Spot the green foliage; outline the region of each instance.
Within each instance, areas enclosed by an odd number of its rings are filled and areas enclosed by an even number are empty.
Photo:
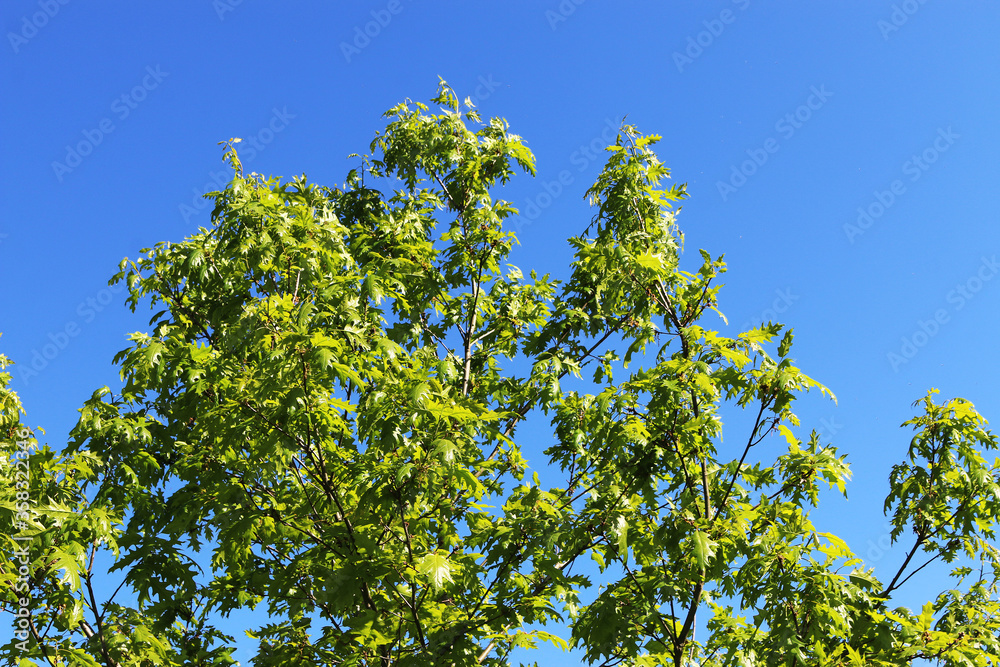
[[[86,403],[65,452],[38,446],[0,372],[0,430],[3,440],[0,534],[9,557],[0,570],[0,605],[16,615],[29,594],[25,634],[2,648],[10,665],[232,665],[235,640],[220,629],[232,611],[262,608],[271,620],[246,634],[260,644],[255,665],[507,665],[510,650],[542,642],[580,647],[590,662],[606,665],[898,665],[929,657],[947,665],[994,665],[1000,655],[995,535],[1000,499],[997,464],[983,458],[998,442],[968,401],[924,402],[906,461],[892,469],[887,506],[895,540],[914,540],[904,563],[886,585],[836,536],[813,527],[809,512],[826,488],[843,493],[850,473],[844,456],[812,434],[800,440],[793,402],[805,390],[829,391],[793,365],[791,332],[773,322],[729,339],[706,327],[726,264],[704,252],[695,271],[682,270],[683,241],[672,207],[687,195],[652,151],[657,139],[624,124],[588,197],[596,212],[583,234],[569,240],[575,255],[566,281],[524,273],[506,262],[516,237],[503,224],[517,209],[495,195],[517,170],[534,174],[533,155],[501,118],[485,122],[442,81],[435,106],[406,101],[387,112],[388,124],[339,189],[242,173],[233,138],[224,144],[235,178],[214,198],[213,225],[179,243],[161,243],[119,268],[133,309],[149,304],[156,313],[119,356],[123,390],[99,389]],[[929,562],[961,559],[954,584],[917,612],[892,605],[892,594]],[[563,472],[564,484],[544,489],[522,453],[528,415],[547,415],[556,437],[541,464]],[[722,410],[747,410],[754,425],[723,443]],[[783,435],[788,449],[771,462],[750,455],[771,434]],[[573,566],[592,559],[606,580],[599,588]],[[29,479],[18,481],[18,450],[28,451]],[[567,640],[541,628],[554,621],[569,627]],[[17,579],[21,546],[31,576]]]

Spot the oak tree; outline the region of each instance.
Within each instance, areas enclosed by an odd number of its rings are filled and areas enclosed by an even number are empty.
[[[792,407],[803,391],[830,392],[794,365],[791,332],[771,322],[729,338],[714,330],[723,261],[705,252],[686,270],[675,207],[686,195],[653,151],[657,138],[623,124],[588,198],[595,214],[570,241],[574,261],[559,279],[510,266],[515,205],[498,196],[515,171],[535,173],[533,154],[502,118],[484,120],[443,82],[431,106],[407,100],[386,112],[387,124],[339,188],[242,173],[234,141],[225,143],[234,178],[213,200],[212,224],[180,242],[162,243],[123,263],[112,281],[125,282],[131,309],[153,307],[151,322],[116,358],[123,385],[94,392],[63,450],[38,445],[38,430],[26,427],[8,373],[0,373],[0,540],[0,606],[12,615],[16,636],[1,649],[9,665],[226,665],[239,642],[228,615],[250,609],[267,611],[266,622],[242,630],[257,643],[256,665],[507,665],[513,649],[546,642],[577,647],[591,665],[903,665],[930,658],[946,665],[993,665],[1000,657],[995,530],[1000,503],[996,439],[969,401],[921,399],[906,459],[891,470],[884,509],[906,557],[898,571],[875,573],[838,537],[813,525],[809,514],[823,492],[844,492],[850,471],[844,456],[814,433],[803,433]],[[917,611],[898,606],[893,596],[930,561],[954,562],[953,581]],[[723,433],[722,415],[738,411],[750,417],[748,431]],[[769,435],[782,439],[784,452],[766,461],[756,454]],[[525,424],[551,424],[552,443],[542,450]]]

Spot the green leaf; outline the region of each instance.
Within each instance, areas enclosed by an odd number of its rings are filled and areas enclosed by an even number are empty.
[[[650,253],[644,253],[646,254],[639,255],[635,257],[635,261],[641,266],[648,269],[657,270],[661,269],[663,263],[661,258]]]
[[[436,552],[423,556],[417,563],[417,568],[420,573],[429,579],[432,586],[435,590],[439,590],[443,588],[445,584],[453,582],[451,574],[451,566],[447,557]]]
[[[710,559],[714,557],[716,552],[717,542],[711,540],[707,533],[699,530],[692,535],[692,541],[694,554],[699,570],[704,572]]]
[[[622,556],[624,558],[628,548],[628,531],[629,527],[627,519],[623,516],[617,517],[613,531],[616,537],[617,545]]]
[[[793,338],[793,329],[787,329],[778,347],[778,355],[783,358],[787,356],[790,350]]]

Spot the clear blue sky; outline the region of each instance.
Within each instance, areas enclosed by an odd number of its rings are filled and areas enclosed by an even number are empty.
[[[679,218],[693,265],[698,247],[726,256],[730,268],[721,301],[731,332],[754,320],[774,318],[795,327],[798,365],[838,394],[838,405],[813,397],[802,403],[802,421],[849,454],[855,474],[848,502],[832,502],[815,516],[890,576],[902,556],[871,549],[885,533],[881,510],[889,467],[904,454],[910,435],[898,428],[930,386],[971,400],[986,417],[999,420],[1000,231],[996,193],[1000,167],[1000,7],[989,3],[923,0],[808,3],[715,0],[711,2],[425,2],[389,0],[344,3],[186,0],[162,3],[7,0],[2,7],[0,163],[0,351],[19,362],[13,373],[31,425],[42,425],[56,448],[64,442],[79,407],[95,388],[117,382],[111,356],[126,345],[125,334],[145,327],[149,313],[130,314],[105,284],[123,258],[159,241],[180,240],[210,219],[196,197],[227,175],[217,141],[241,136],[246,169],[288,177],[302,173],[322,185],[341,183],[352,164],[345,156],[366,150],[384,110],[407,97],[426,101],[442,76],[463,96],[474,96],[484,116],[501,115],[528,141],[538,160],[538,178],[516,178],[508,195],[526,214],[514,262],[523,268],[562,273],[571,255],[564,239],[583,230],[591,216],[582,195],[601,167],[590,147],[605,144],[624,115],[643,132],[662,134],[659,155],[691,193]],[[931,590],[935,574],[929,573],[912,590]]]

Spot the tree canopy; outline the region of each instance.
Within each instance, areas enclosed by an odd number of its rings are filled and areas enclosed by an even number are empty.
[[[507,264],[516,237],[508,228],[518,209],[498,195],[517,170],[534,175],[534,155],[502,118],[484,119],[443,82],[431,106],[407,100],[386,112],[387,124],[339,188],[243,173],[236,139],[223,143],[235,176],[213,199],[212,224],[179,243],[164,242],[123,263],[112,281],[126,284],[130,308],[153,307],[149,327],[116,356],[123,385],[94,391],[63,450],[39,445],[37,429],[27,427],[8,372],[0,372],[1,447],[0,533],[7,556],[0,570],[0,604],[13,618],[16,636],[1,649],[9,665],[226,665],[238,644],[226,616],[244,608],[266,609],[269,622],[245,630],[259,645],[255,665],[508,665],[512,649],[544,642],[580,648],[589,663],[603,665],[905,665],[926,657],[948,665],[994,665],[1000,660],[995,528],[1000,508],[999,462],[986,460],[998,441],[969,401],[936,401],[933,390],[920,400],[906,459],[891,469],[884,509],[907,556],[898,571],[878,574],[836,536],[813,525],[809,513],[827,488],[844,494],[850,473],[844,454],[800,428],[793,402],[808,389],[833,394],[794,365],[792,332],[773,322],[726,338],[713,328],[724,261],[701,250],[699,264],[685,271],[675,206],[687,196],[652,150],[658,138],[623,123],[597,180],[586,193],[595,214],[569,241],[575,257],[562,280]],[[930,561],[954,563],[952,584],[916,611],[894,605],[893,594]],[[532,462],[525,454],[528,420],[551,424],[552,443]],[[722,439],[724,410],[745,411],[752,427]],[[774,460],[760,460],[754,447],[774,434],[788,443]],[[541,469],[564,480],[555,487],[540,483]],[[577,571],[593,561],[602,579]]]

